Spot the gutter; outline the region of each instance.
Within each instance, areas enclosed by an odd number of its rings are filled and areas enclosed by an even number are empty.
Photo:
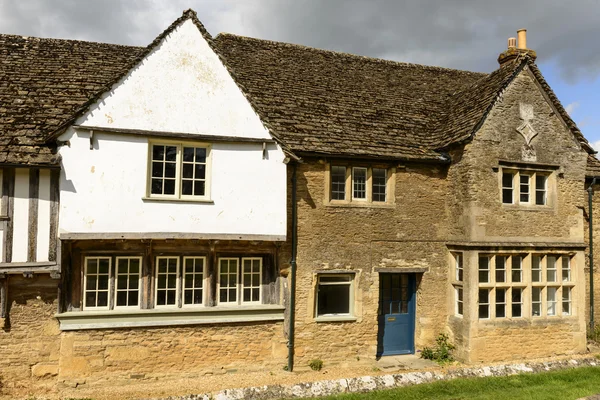
[[[288,361],[287,370],[292,373],[294,365],[294,350],[295,328],[295,315],[296,275],[296,264],[297,242],[297,163],[293,163],[292,176],[292,196],[291,200],[292,204],[292,243],[290,267],[290,302],[289,327],[288,354]]]
[[[594,332],[593,331],[595,327],[594,318],[594,284],[593,275],[594,271],[593,266],[594,259],[593,258],[593,199],[594,190],[593,187],[596,183],[598,178],[594,177],[591,183],[587,189],[588,195],[588,206],[589,214],[588,218],[589,230],[589,255],[590,277],[589,285],[590,295],[590,332]]]

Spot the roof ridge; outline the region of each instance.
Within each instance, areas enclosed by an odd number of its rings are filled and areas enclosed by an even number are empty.
[[[36,36],[27,36],[15,34],[6,34],[0,33],[0,39],[4,38],[8,38],[25,40],[29,40],[54,42],[67,42],[92,44],[110,46],[129,48],[137,48],[141,49],[147,46],[138,46],[113,43],[75,39],[53,38],[40,37]]]
[[[299,48],[317,52],[326,53],[353,58],[359,58],[369,61],[407,67],[417,67],[428,70],[439,71],[454,72],[467,73],[475,75],[489,75],[489,73],[457,69],[445,67],[411,63],[361,55],[345,52],[325,49],[304,45],[267,39],[263,39],[240,35],[225,32],[221,32],[213,39],[217,42],[220,37],[232,37],[247,40],[265,42],[287,47]]]

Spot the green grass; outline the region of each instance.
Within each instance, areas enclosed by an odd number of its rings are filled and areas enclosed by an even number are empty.
[[[385,400],[400,399],[404,400],[419,399],[450,399],[454,400],[491,399],[497,400],[540,399],[553,399],[560,400],[575,399],[600,393],[600,367],[584,367],[580,368],[534,374],[523,374],[505,377],[469,378],[457,379],[375,392],[354,394],[347,394],[329,397],[325,399],[348,400]]]

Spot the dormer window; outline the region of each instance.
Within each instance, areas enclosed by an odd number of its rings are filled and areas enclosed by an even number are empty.
[[[150,143],[150,158],[148,190],[148,197],[155,198],[191,200],[209,200],[209,174],[210,146],[202,144],[165,142],[167,143]]]

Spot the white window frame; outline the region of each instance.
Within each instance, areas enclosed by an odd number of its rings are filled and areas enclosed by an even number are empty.
[[[111,296],[110,289],[111,291],[112,268],[112,257],[108,256],[85,256],[84,259],[84,268],[83,291],[83,310],[98,310],[98,311],[110,309]],[[108,288],[106,289],[107,295],[107,304],[105,307],[91,306],[87,306],[87,298],[86,294],[88,290],[87,291],[88,268],[88,259],[95,259],[99,261],[101,259],[108,260],[109,264],[108,275]],[[97,301],[98,285],[98,280],[96,283],[96,299]],[[98,276],[100,274],[98,272],[94,275]],[[99,267],[99,262],[98,263],[98,269]]]
[[[183,256],[183,263],[181,269],[181,277],[182,281],[181,288],[181,308],[194,308],[205,307],[206,302],[207,298],[207,284],[208,280],[207,271],[207,256]],[[202,268],[202,302],[199,304],[185,304],[185,294],[186,290],[194,290],[193,283],[191,289],[186,289],[186,261],[190,259],[193,260],[202,260],[203,265]],[[193,282],[195,282],[195,276],[198,272],[195,271],[196,266],[194,262],[194,274]]]
[[[217,261],[218,268],[217,281],[217,290],[216,303],[220,305],[238,305],[240,295],[239,290],[239,285],[240,261],[240,257],[219,257]],[[235,276],[236,277],[235,286],[229,286],[226,288],[230,289],[235,287],[236,293],[234,301],[221,301],[220,297],[221,281],[221,260],[231,261],[235,261],[237,265]],[[228,269],[227,275],[232,275]]]
[[[181,257],[176,255],[165,255],[161,256],[155,256],[154,293],[154,309],[175,309],[179,308],[179,303],[181,286],[180,281],[180,261]],[[171,305],[158,305],[157,300],[159,288],[158,289],[159,267],[159,259],[177,259],[176,270],[176,277],[175,300],[175,304]],[[167,278],[166,282],[168,286],[168,269],[167,272]],[[170,291],[171,290],[173,289],[160,289]]]
[[[212,147],[209,143],[173,141],[164,140],[148,141],[148,159],[146,189],[146,198],[154,199],[182,200],[187,201],[210,201],[211,197],[211,171]],[[152,166],[153,146],[159,146],[172,146],[177,147],[175,183],[175,194],[152,194]],[[205,175],[205,192],[203,196],[195,195],[182,195],[182,187],[183,153],[183,147],[206,148]]]
[[[114,281],[114,292],[113,297],[114,305],[114,309],[137,309],[141,308],[141,301],[143,288],[142,287],[142,280],[143,258],[140,256],[115,256]],[[122,259],[129,260],[136,259],[139,261],[138,282],[138,297],[137,304],[133,306],[132,305],[122,306],[117,306],[117,294],[121,291],[130,292],[129,286],[125,289],[119,290],[118,287],[119,276],[127,276],[127,280],[129,283],[130,278],[133,274],[129,273],[129,269],[130,263],[128,263],[128,274],[119,274],[118,270],[119,264],[119,260],[124,260]]]
[[[263,262],[263,257],[241,257],[241,264],[239,268],[239,274],[238,283],[240,287],[239,294],[239,300],[240,304],[244,305],[257,304],[262,304],[263,294],[262,284]],[[245,273],[244,268],[244,261],[251,261],[249,262],[258,261],[259,263],[259,271],[258,269],[259,281],[258,285],[259,293],[259,299],[256,301],[244,301],[244,290],[247,288],[244,284],[244,277]],[[257,288],[251,283],[249,289],[251,290]],[[257,274],[255,272],[251,272],[251,275]]]
[[[462,286],[455,286],[455,314],[458,316],[463,317],[464,315],[464,290]],[[460,309],[462,305],[462,311],[461,313]]]
[[[342,273],[336,274],[319,273],[316,277],[316,286],[315,305],[314,314],[316,318],[325,318],[346,317],[350,317],[354,316],[354,285],[355,275]],[[349,302],[348,313],[335,313],[319,314],[319,286],[322,285],[347,285],[349,292]],[[348,281],[333,282],[329,282],[321,283],[321,278],[325,277],[348,278]]]
[[[463,253],[461,252],[453,252],[452,254],[454,258],[455,270],[455,278],[456,282],[464,282],[464,260]]]

